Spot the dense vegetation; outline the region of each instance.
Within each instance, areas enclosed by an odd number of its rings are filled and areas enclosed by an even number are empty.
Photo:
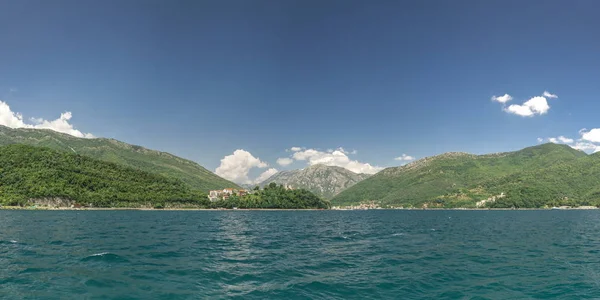
[[[261,190],[257,187],[253,190],[251,194],[242,197],[232,196],[226,200],[222,200],[211,203],[211,207],[215,208],[219,207],[228,208],[236,207],[241,208],[278,209],[326,209],[330,208],[330,203],[322,199],[311,192],[303,189],[289,190],[284,188],[284,186],[271,183]]]
[[[110,139],[101,138],[91,139],[79,138],[69,135],[49,130],[31,129],[13,129],[0,125],[0,145],[21,144],[46,147],[70,153],[74,153],[109,162],[116,163],[144,171],[166,176],[170,178],[179,179],[193,188],[205,192],[214,189],[220,189],[228,187],[237,187],[237,185],[218,176],[194,162],[163,152],[156,151]]]
[[[207,201],[205,194],[193,190],[181,181],[127,167],[90,158],[85,156],[56,151],[51,149],[24,145],[10,145],[0,147],[0,201],[6,205],[27,205],[30,199],[38,199],[59,198],[85,205],[91,205],[95,207],[117,207],[164,206],[165,202],[186,205],[206,205]]]
[[[329,208],[329,203],[305,190],[287,190],[274,184],[241,198],[234,196],[225,201],[210,202],[206,194],[193,189],[182,181],[128,167],[91,158],[81,155],[53,150],[48,148],[14,144],[0,147],[0,204],[21,206],[51,202],[55,205],[64,206],[75,204],[84,206],[101,207],[146,207],[163,208],[167,207],[226,208],[288,208],[292,209],[317,208]]]
[[[485,207],[537,207],[567,205],[600,205],[600,188],[596,187],[600,179],[600,154],[589,155],[565,145],[545,144],[513,152],[484,155],[474,155],[462,153],[450,153],[420,160],[404,166],[386,169],[342,192],[331,201],[335,205],[347,205],[373,200],[384,206],[426,207],[475,207],[477,202],[495,196],[496,200],[485,203]]]

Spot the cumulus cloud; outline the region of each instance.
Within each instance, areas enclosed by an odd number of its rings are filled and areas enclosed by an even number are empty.
[[[330,166],[337,166],[345,168],[353,172],[358,173],[374,174],[383,169],[383,168],[377,166],[373,166],[367,163],[362,163],[356,160],[352,160],[347,156],[348,152],[341,148],[339,148],[330,152],[326,151],[321,151],[314,149],[307,149],[300,151],[296,151],[293,155],[294,160],[307,161],[308,165],[322,164]]]
[[[530,99],[521,105],[514,104],[509,106],[505,109],[506,112],[514,114],[521,116],[528,117],[536,115],[542,115],[547,113],[550,108],[547,101],[545,97],[537,96]]]
[[[292,162],[293,164],[293,159],[289,158],[278,158],[276,162],[278,162],[276,163],[282,166],[286,166],[291,164]]]
[[[30,124],[25,122],[21,113],[15,112],[12,111],[6,102],[0,101],[0,124],[12,128],[21,128],[44,129],[48,129],[78,137],[85,138],[95,138],[91,133],[83,133],[75,128],[69,122],[72,117],[71,111],[62,113],[58,119],[49,121],[41,118],[33,118],[29,119],[35,124]]]
[[[600,152],[600,145],[597,143],[600,143],[600,128],[594,128],[590,130],[584,128],[579,131],[581,138],[573,145],[570,147],[584,151],[589,152]]]
[[[560,136],[556,137],[553,137],[547,138],[548,141],[552,143],[563,144],[571,144],[575,142],[575,140],[564,136]],[[538,137],[538,142],[541,142],[545,139],[539,138]]]
[[[552,94],[547,91],[544,91],[543,94],[544,97],[549,98],[557,98],[559,97],[555,94]]]
[[[289,150],[293,152],[297,152],[302,150],[302,148],[300,147],[291,147]]]
[[[225,156],[221,161],[220,166],[216,168],[215,173],[224,178],[240,184],[250,184],[255,182],[247,177],[251,168],[266,168],[268,164],[255,157],[249,152],[242,149],[238,149],[233,152],[233,154]]]
[[[588,131],[585,129],[580,130],[581,138],[586,141],[597,143],[600,143],[600,128],[595,128]]]
[[[564,137],[565,136],[559,136],[558,139],[560,142],[565,143],[573,143],[574,141],[573,139]]]
[[[491,100],[494,101],[502,103],[505,103],[510,101],[514,98],[508,94],[504,94],[503,96],[492,96]]]
[[[588,130],[584,128],[579,131],[581,138],[577,139],[577,140],[563,136],[553,137],[547,138],[548,141],[552,143],[565,144],[575,149],[587,152],[600,152],[600,128]],[[538,138],[538,143],[545,139]]]
[[[411,155],[402,154],[401,156],[394,158],[394,160],[403,161],[409,161],[414,160],[414,157],[410,156]]]
[[[271,168],[265,171],[261,174],[254,180],[254,184],[259,184],[267,179],[278,172],[278,170],[274,168]]]
[[[572,145],[568,145],[575,149],[587,152],[599,152],[600,150],[600,145],[597,145],[589,142],[579,141]]]

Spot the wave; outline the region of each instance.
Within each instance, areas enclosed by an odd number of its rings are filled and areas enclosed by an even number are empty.
[[[129,260],[119,255],[108,252],[100,252],[102,253],[98,253],[90,255],[81,259],[81,261],[87,262],[91,261],[108,262],[128,262]]]

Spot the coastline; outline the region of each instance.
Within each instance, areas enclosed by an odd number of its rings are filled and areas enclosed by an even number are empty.
[[[130,208],[91,208],[51,207],[30,207],[8,206],[0,206],[0,210],[9,210],[52,211],[133,211],[131,210],[140,211],[360,211],[381,210],[420,211],[517,211],[546,210],[598,210],[600,208],[587,206],[583,207],[561,208],[520,208],[516,209],[510,208],[388,208],[366,209],[261,209],[255,208],[249,209],[241,208],[235,209],[191,208],[164,208],[160,209],[148,208],[138,208],[134,207]]]
[[[140,208],[136,207],[128,208],[116,208],[118,207],[110,208],[90,208],[52,207],[30,207],[8,206],[1,206],[0,210],[29,210],[48,211],[46,210],[55,211],[118,211],[120,210],[125,211],[129,211],[133,210],[138,211],[316,211],[331,210],[329,209],[245,209],[241,208],[237,209],[201,208],[164,208],[160,209],[148,208]]]

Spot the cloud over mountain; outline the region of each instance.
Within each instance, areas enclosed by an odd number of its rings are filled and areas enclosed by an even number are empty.
[[[584,128],[579,131],[580,136],[577,140],[570,138],[564,136],[552,137],[545,139],[538,138],[538,142],[546,140],[552,143],[565,144],[575,149],[587,152],[600,152],[600,128],[596,128],[589,130]]]
[[[13,112],[6,102],[0,101],[0,124],[12,128],[21,128],[44,129],[48,129],[78,137],[85,138],[95,138],[91,133],[83,133],[75,128],[69,121],[72,119],[72,112],[65,112],[61,114],[59,118],[51,121],[40,118],[31,118],[32,124],[26,123],[23,118],[22,114],[17,112]]]
[[[278,172],[278,170],[274,168],[269,168],[269,169],[260,174],[253,182],[253,184],[258,184],[266,180]]]
[[[221,161],[220,166],[216,168],[215,173],[224,178],[239,184],[252,184],[254,180],[249,179],[248,174],[252,168],[266,168],[268,164],[255,157],[249,152],[242,149],[238,149],[233,152],[233,154],[225,156]]]
[[[349,152],[340,147],[340,148],[334,150],[322,151],[314,149],[307,149],[295,151],[292,157],[296,160],[301,161],[305,161],[310,165],[321,164],[329,166],[337,166],[345,168],[353,172],[358,173],[373,174],[383,169],[383,167],[373,166],[368,163],[363,163],[349,158],[348,154],[353,154],[357,152],[353,151]]]
[[[291,164],[292,162],[293,164],[293,159],[291,158],[278,158],[276,162],[278,164],[282,166],[286,166]]]
[[[403,161],[410,161],[414,160],[414,157],[409,155],[403,154],[401,156],[394,158],[394,160]]]

